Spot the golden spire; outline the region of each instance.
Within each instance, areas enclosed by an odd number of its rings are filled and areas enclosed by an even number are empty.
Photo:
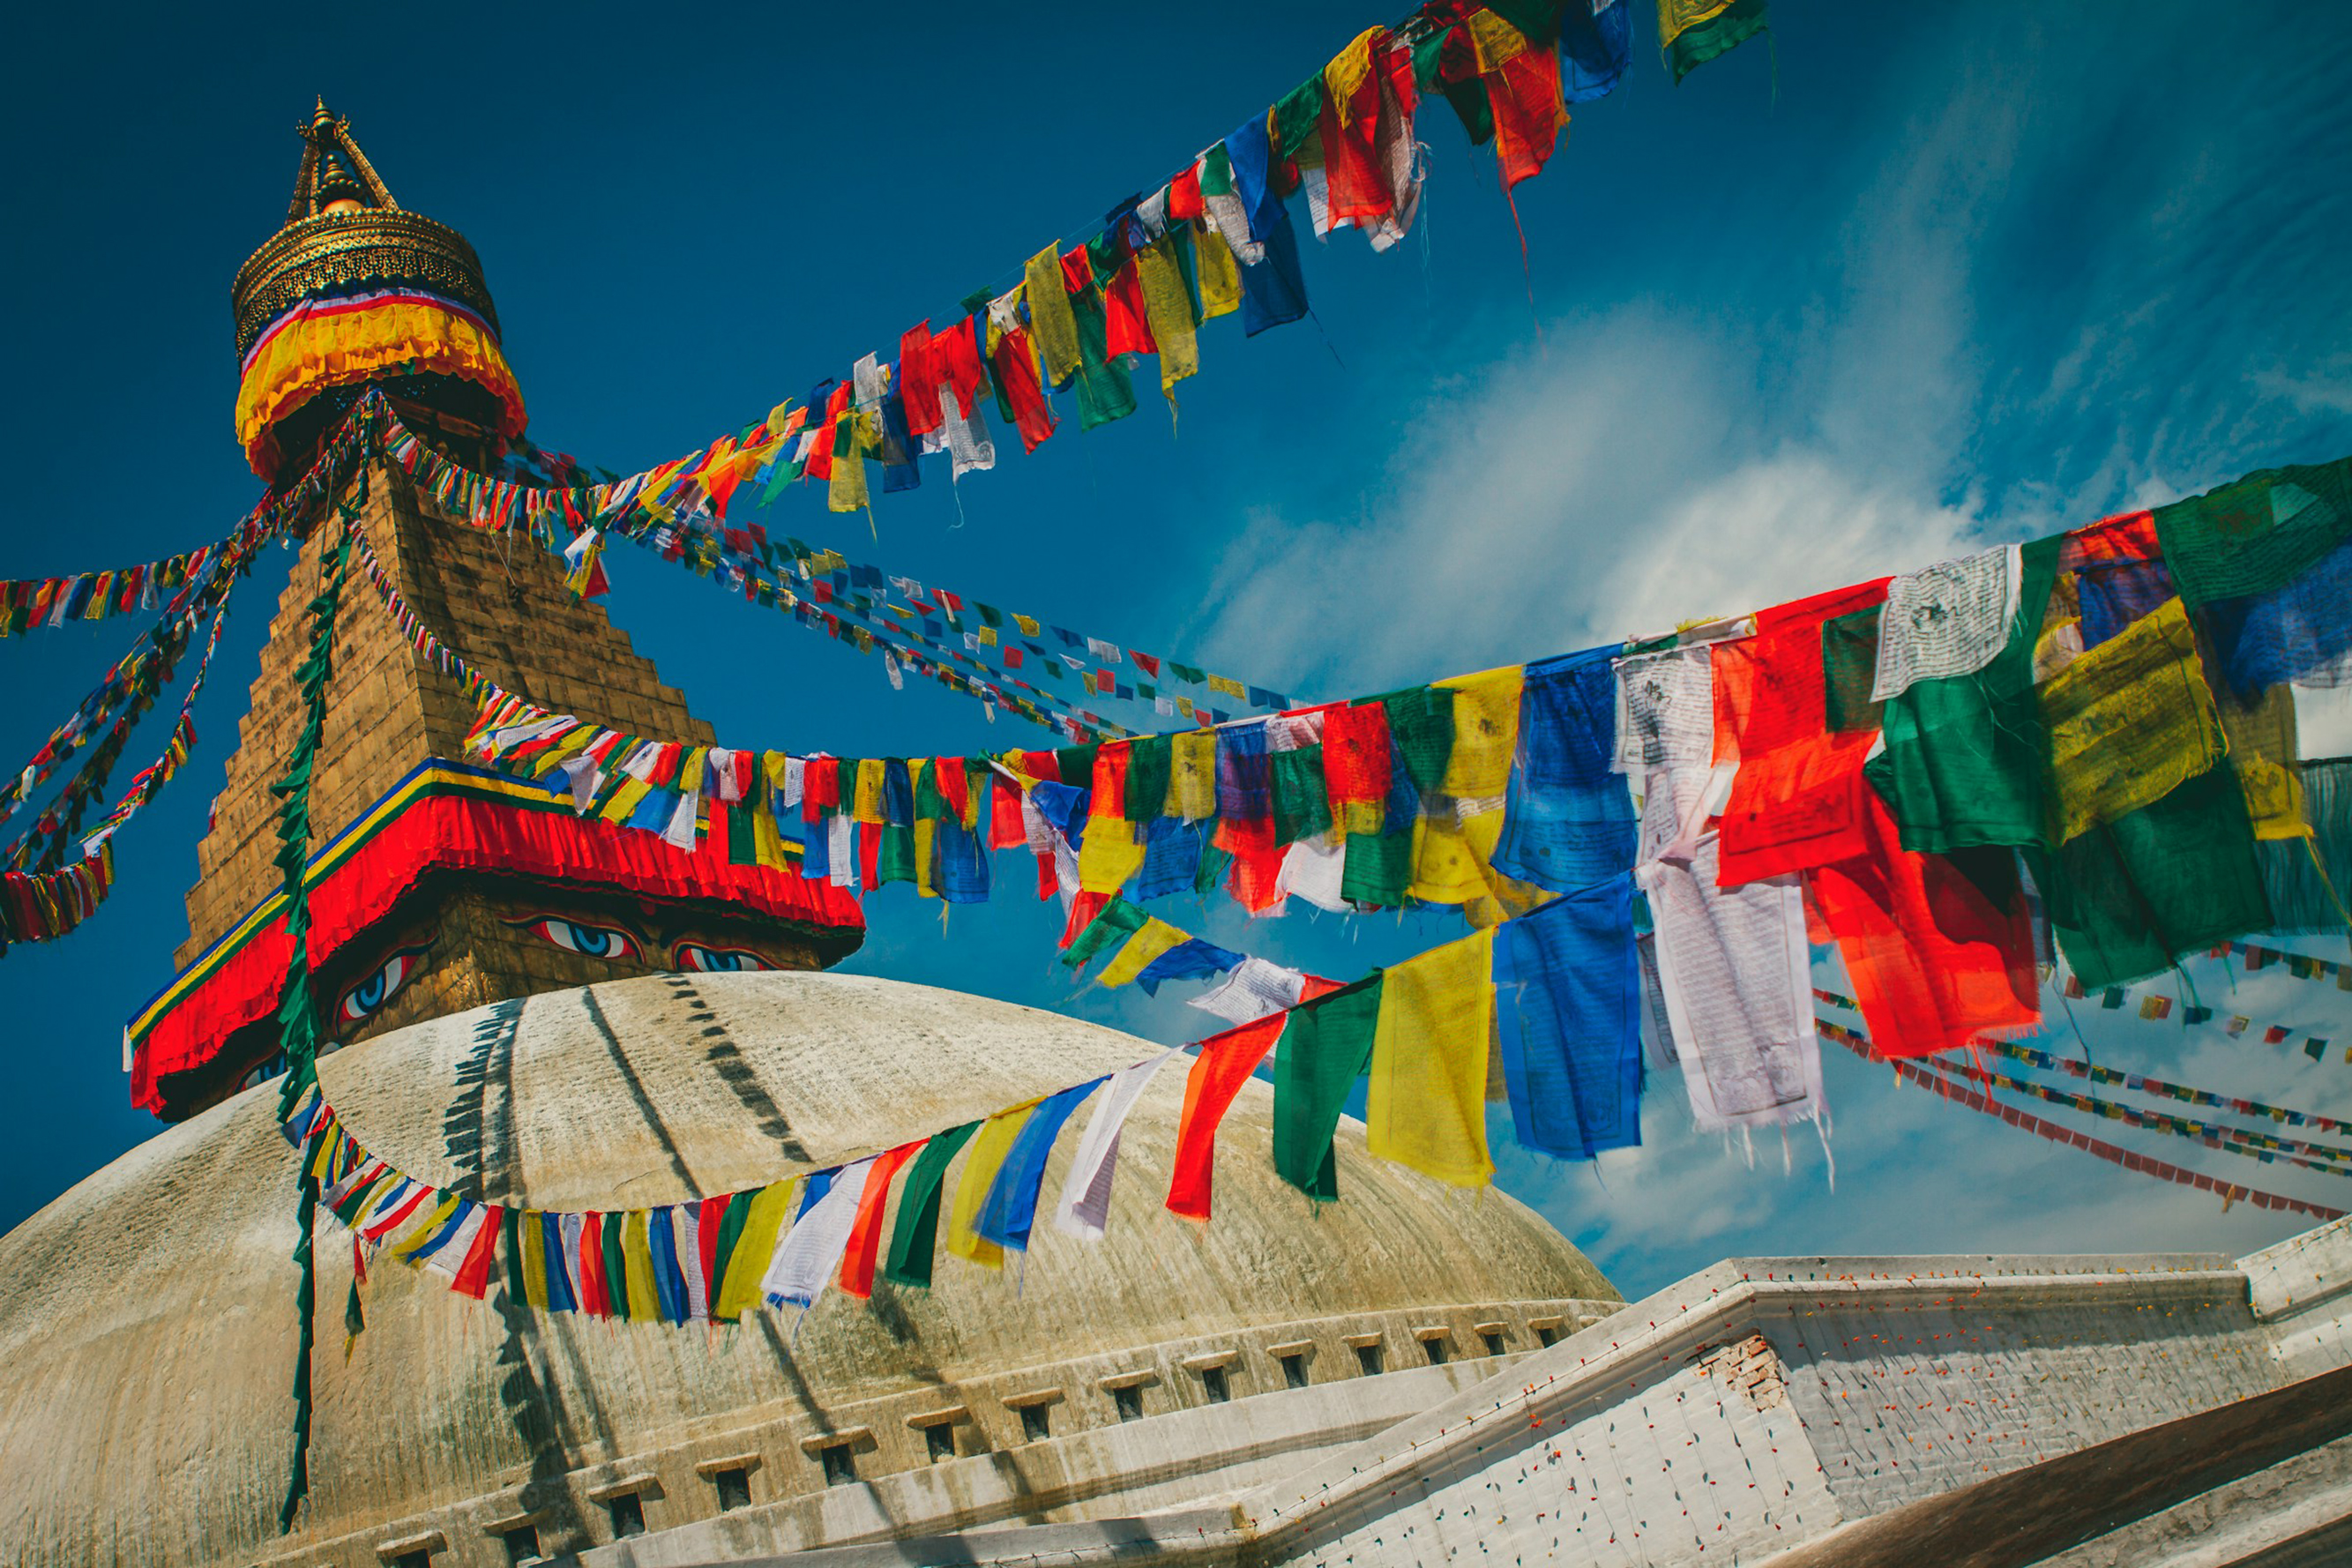
[[[348,120],[333,115],[320,95],[309,124],[297,129],[305,145],[287,219],[289,225],[327,213],[338,213],[370,209],[396,211],[400,208],[350,132]]]

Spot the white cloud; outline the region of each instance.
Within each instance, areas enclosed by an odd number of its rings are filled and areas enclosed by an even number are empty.
[[[1210,658],[1311,690],[1364,690],[1658,629],[1697,616],[1743,612],[1872,574],[1914,567],[1976,546],[1977,517],[1931,500],[1933,484],[1860,473],[1817,446],[1775,439],[1742,416],[1766,371],[1753,344],[1720,331],[1644,309],[1572,328],[1573,353],[1512,358],[1427,398],[1391,460],[1381,508],[1369,523],[1290,518],[1276,504],[1257,508],[1223,563],[1203,640]],[[1370,636],[1334,639],[1328,616],[1334,608]]]

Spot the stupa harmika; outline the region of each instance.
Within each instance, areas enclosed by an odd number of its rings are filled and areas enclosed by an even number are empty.
[[[269,782],[287,752],[322,539],[314,532],[283,595],[189,902],[183,975],[137,1030],[136,1094],[173,1124],[0,1239],[0,1562],[57,1565],[846,1563],[2316,1563],[2352,1560],[2352,1384],[2344,1332],[2352,1234],[2331,1226],[2255,1257],[1734,1259],[1628,1307],[1564,1237],[1499,1194],[1473,1200],[1369,1156],[1352,1121],[1339,1134],[1347,1199],[1314,1217],[1261,1159],[1228,1159],[1207,1228],[1168,1215],[1148,1178],[1120,1184],[1110,1238],[1090,1246],[1040,1228],[1028,1279],[942,1267],[934,1289],[825,1299],[796,1327],[761,1315],[732,1329],[604,1321],[459,1296],[397,1265],[372,1272],[363,1334],[317,1354],[311,1493],[291,1535],[279,1536],[294,1345],[287,1161],[268,1072],[275,961],[253,916],[275,890]],[[1149,1047],[1117,1032],[981,998],[824,971],[860,940],[855,902],[790,876],[615,846],[617,830],[535,808],[457,761],[472,708],[360,594],[346,597],[313,816],[334,869],[319,886],[318,1004],[347,1047],[321,1060],[322,1085],[349,1122],[414,1174],[503,1204],[574,1209],[684,1202],[890,1145],[1139,1058]],[[237,273],[238,437],[261,473],[300,463],[365,386],[452,455],[489,463],[525,421],[478,258],[456,232],[399,207],[341,121],[319,109],[285,226]],[[363,522],[403,595],[441,638],[529,699],[652,733],[709,737],[595,605],[573,602],[542,553],[506,551],[375,468]],[[1124,1136],[1134,1171],[1167,1169],[1183,1084],[1159,1077]],[[1266,1139],[1272,1095],[1251,1084],[1226,1125],[1236,1150]],[[319,1300],[342,1300],[352,1256],[322,1217]]]

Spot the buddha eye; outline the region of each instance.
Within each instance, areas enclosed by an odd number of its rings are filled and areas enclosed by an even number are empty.
[[[336,1009],[337,1020],[348,1024],[361,1023],[379,1011],[416,971],[427,949],[419,946],[396,952],[365,978],[345,992]]]
[[[635,959],[641,955],[637,939],[621,928],[580,922],[559,916],[544,916],[510,923],[560,948],[586,956],[613,960]]]
[[[718,948],[680,942],[674,949],[675,967],[683,971],[708,973],[732,973],[772,970],[777,966],[756,952],[740,949]]]

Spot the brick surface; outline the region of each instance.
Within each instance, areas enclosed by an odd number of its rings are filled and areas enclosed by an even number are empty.
[[[532,700],[650,736],[709,744],[715,735],[593,603],[574,603],[562,583],[561,563],[536,546],[442,517],[394,470],[378,467],[371,475],[362,526],[403,596],[436,636],[503,684]],[[457,757],[475,712],[453,679],[430,668],[392,623],[374,590],[355,567],[338,617],[336,660],[313,795],[314,846],[331,838],[427,756]],[[303,543],[276,611],[211,829],[199,849],[200,880],[185,899],[191,933],[174,957],[183,967],[276,889],[277,801],[268,789],[289,752],[302,716],[293,673],[309,650],[309,616],[329,531],[320,529]]]

